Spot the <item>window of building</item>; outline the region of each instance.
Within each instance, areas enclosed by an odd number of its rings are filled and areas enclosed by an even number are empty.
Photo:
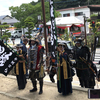
[[[75,16],[79,16],[83,15],[83,12],[77,12],[76,11]]]
[[[63,14],[63,17],[69,17],[70,15],[70,13],[66,13],[68,14]]]

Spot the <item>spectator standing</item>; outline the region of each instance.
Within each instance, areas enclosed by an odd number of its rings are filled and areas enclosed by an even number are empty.
[[[11,39],[13,43],[14,46],[15,44],[15,37],[12,36]]]
[[[29,39],[25,38],[23,40],[22,46],[23,44],[22,51],[26,52],[24,53],[27,55],[27,47],[26,46],[28,42],[28,40]],[[27,79],[29,75],[28,72],[27,64],[25,64],[26,68],[26,77]],[[27,56],[25,57],[26,63],[27,61]]]
[[[23,43],[23,39],[26,38],[25,34],[21,36],[20,43]]]

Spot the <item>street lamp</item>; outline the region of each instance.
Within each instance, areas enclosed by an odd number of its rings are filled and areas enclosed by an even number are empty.
[[[38,20],[38,23],[42,22],[41,21],[41,15],[39,15],[37,16]]]
[[[41,15],[39,15],[37,16],[39,21],[41,20]]]

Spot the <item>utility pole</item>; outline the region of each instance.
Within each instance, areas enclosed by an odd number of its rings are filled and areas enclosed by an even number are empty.
[[[86,28],[86,18],[85,20],[86,16],[84,14],[83,18],[84,16],[84,27],[85,39],[85,43],[87,46],[87,39]]]
[[[46,27],[46,22],[45,15],[45,11],[44,0],[41,0],[42,7],[43,19],[44,32],[45,45],[46,51],[46,57],[48,53],[48,45],[47,40]]]

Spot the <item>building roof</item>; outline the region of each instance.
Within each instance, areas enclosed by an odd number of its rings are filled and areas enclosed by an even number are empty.
[[[1,24],[3,24],[5,21],[7,24],[11,24],[19,22],[17,19],[13,18],[11,19],[1,20]]]
[[[1,16],[0,17],[0,21],[2,25],[5,21],[7,24],[13,24],[19,22],[18,20],[8,15],[3,15]],[[5,19],[5,17],[11,17],[9,19]]]
[[[2,15],[1,17],[0,15],[0,20],[2,20],[6,17],[8,17],[13,18],[8,15]]]
[[[73,24],[77,25],[82,24],[83,24],[83,22],[77,18],[73,16],[69,17],[63,17],[55,18],[56,24],[56,26],[71,26]],[[45,24],[49,26],[50,24],[51,26],[51,21],[49,21]]]
[[[79,9],[92,7],[97,7],[95,8],[100,7],[100,5],[90,5],[88,6],[83,6],[71,8],[61,9],[55,11],[61,11],[59,12],[63,11],[74,10]]]

